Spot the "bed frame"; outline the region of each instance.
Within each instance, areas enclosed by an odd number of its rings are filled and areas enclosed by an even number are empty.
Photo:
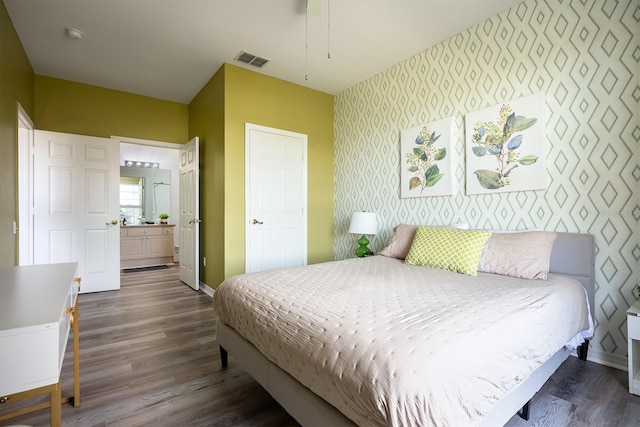
[[[353,422],[331,405],[319,397],[261,354],[256,348],[228,326],[218,321],[217,326],[217,339],[220,349],[222,366],[226,368],[228,361],[227,351],[231,352],[237,362],[280,403],[283,408],[303,426],[354,426]],[[588,234],[568,233],[558,233],[551,254],[550,273],[568,276],[578,280],[586,289],[590,306],[594,308],[595,288],[595,248],[594,237]],[[490,426],[503,425],[517,413],[523,418],[528,419],[530,400],[542,386],[571,353],[564,347],[535,371],[516,389],[499,401],[489,414],[482,421],[481,426]],[[588,340],[576,350],[580,359],[587,360]]]

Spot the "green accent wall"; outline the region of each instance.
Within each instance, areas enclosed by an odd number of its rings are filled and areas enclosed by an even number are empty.
[[[200,222],[200,280],[211,287],[215,287],[225,278],[225,222],[225,205],[224,186],[225,178],[224,101],[225,68],[223,65],[192,101],[189,106],[189,132],[190,138],[199,136],[200,172],[200,218],[204,221]],[[205,255],[207,259],[206,268],[202,262]]]
[[[203,208],[204,229],[214,222],[216,228],[205,232],[200,254],[207,257],[207,266],[202,268],[201,280],[215,289],[224,278],[244,272],[245,266],[245,166],[245,122],[306,134],[308,138],[308,264],[334,259],[333,240],[333,96],[225,63],[191,103],[190,114],[191,121],[190,136],[201,136],[204,167],[202,179]],[[223,128],[204,127],[208,117],[215,122],[223,120]],[[220,170],[209,170],[212,165]]]
[[[35,75],[35,106],[33,119],[37,129],[76,134],[103,137],[109,137],[113,135],[183,144],[187,142],[189,114],[188,105],[99,87],[40,75]]]
[[[5,8],[4,4],[0,1],[0,180],[2,184],[0,192],[0,255],[0,266],[12,266],[17,264],[17,237],[13,232],[13,221],[18,221],[17,201],[18,197],[17,164],[17,113],[18,102],[29,116],[33,117],[34,92],[33,87],[34,73]]]

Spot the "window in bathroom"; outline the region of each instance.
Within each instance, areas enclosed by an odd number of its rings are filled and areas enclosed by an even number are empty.
[[[120,177],[120,220],[126,219],[126,224],[137,224],[141,222],[144,217],[143,206],[144,178],[134,177]]]

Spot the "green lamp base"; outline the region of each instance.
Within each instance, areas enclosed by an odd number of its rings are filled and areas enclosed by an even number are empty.
[[[365,235],[362,235],[360,239],[358,241],[359,246],[356,250],[355,252],[356,256],[361,257],[363,257],[373,255],[373,252],[366,246],[369,244],[369,240],[367,239]]]

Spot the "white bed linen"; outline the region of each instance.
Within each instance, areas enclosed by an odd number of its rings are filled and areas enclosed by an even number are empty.
[[[377,256],[312,265],[304,267],[235,276],[225,281],[214,294],[214,308],[219,318],[256,346],[265,356],[359,425],[417,425],[456,426],[477,425],[497,402],[580,331],[589,329],[585,291],[577,281],[551,274],[548,281],[518,279],[488,274],[472,277],[446,271],[406,265],[396,259]]]

